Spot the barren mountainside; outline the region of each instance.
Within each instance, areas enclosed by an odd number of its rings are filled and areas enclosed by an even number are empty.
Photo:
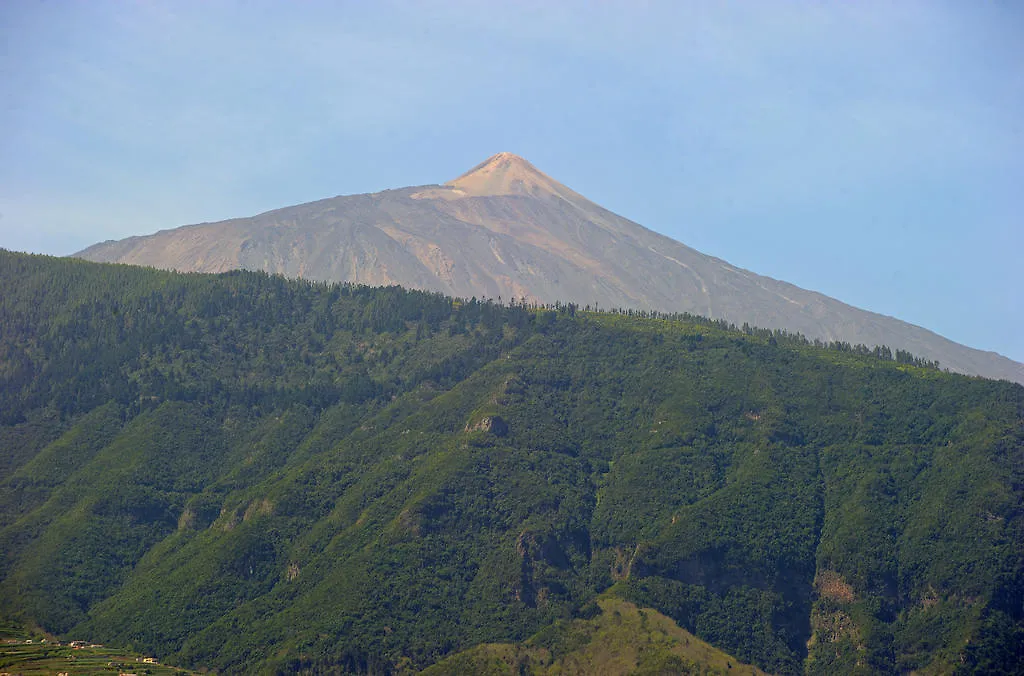
[[[690,248],[598,206],[515,155],[501,152],[449,183],[389,190],[378,193],[335,197],[240,219],[186,226],[149,235],[96,244],[75,255],[91,261],[124,263],[185,271],[217,272],[235,269],[259,270],[307,279],[375,285],[399,285],[457,296],[568,302],[698,314],[742,324],[799,332],[810,338],[903,349],[955,371],[1024,383],[1024,365],[992,352],[972,349],[900,320],[855,308],[832,298],[744,270]]]

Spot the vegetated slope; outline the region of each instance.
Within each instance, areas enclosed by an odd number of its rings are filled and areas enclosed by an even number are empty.
[[[313,280],[382,285],[395,284],[462,297],[517,299],[689,313],[803,334],[809,338],[906,350],[958,372],[1024,383],[1024,365],[996,354],[964,347],[922,328],[850,306],[829,297],[735,267],[654,232],[606,210],[534,168],[527,160],[502,152],[446,184],[331,198],[246,218],[194,225],[90,247],[75,255],[92,261],[129,263],[183,271],[220,272],[233,269],[259,270]]]
[[[188,676],[193,673],[175,666],[145,661],[152,658],[121,649],[97,645],[71,645],[67,642],[62,643],[37,630],[31,630],[16,623],[0,621],[0,673],[21,676],[48,676],[64,674],[68,676],[94,676],[98,674],[123,673],[141,673],[154,676]]]
[[[610,588],[627,601],[664,613],[688,631],[741,660],[778,673],[1014,670],[1022,662],[1024,575],[1021,500],[1024,489],[1024,387],[879,358],[850,348],[823,349],[776,332],[740,332],[695,316],[667,319],[500,306],[399,289],[316,285],[251,273],[188,275],[0,252],[0,441],[7,464],[0,486],[0,609],[52,631],[149,652],[166,661],[227,671],[405,671],[422,668],[479,644],[521,642],[558,622],[587,617],[589,604]]]
[[[484,644],[452,656],[425,670],[423,676],[459,676],[470,673],[479,676],[558,675],[562,676],[602,674],[667,675],[747,675],[764,674],[758,668],[744,664],[700,640],[657,611],[639,608],[633,604],[609,595],[583,608],[579,618],[558,622],[520,644]]]

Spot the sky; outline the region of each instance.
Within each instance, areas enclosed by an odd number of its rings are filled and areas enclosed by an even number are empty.
[[[510,151],[604,207],[725,261],[933,330],[960,343],[1024,359],[1024,3],[1005,1],[715,2],[314,2],[135,2],[12,0],[0,3],[0,248],[66,256],[93,243],[193,223],[245,216],[314,199],[450,180],[496,152]]]

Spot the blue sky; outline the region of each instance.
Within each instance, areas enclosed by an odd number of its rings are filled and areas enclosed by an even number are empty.
[[[1024,361],[1024,7],[1017,2],[501,2],[211,2],[10,2],[0,3],[0,248],[69,254],[97,241],[237,216],[330,196],[449,180],[497,151],[518,153],[555,178],[617,213],[731,263],[930,328],[957,341]]]

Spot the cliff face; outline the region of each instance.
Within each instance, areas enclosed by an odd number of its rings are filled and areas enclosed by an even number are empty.
[[[735,267],[654,232],[606,210],[534,168],[527,160],[502,152],[446,184],[336,197],[268,212],[254,217],[194,225],[90,247],[75,255],[92,261],[125,263],[186,271],[218,272],[242,268],[316,280],[381,285],[395,284],[465,297],[512,298],[694,313],[767,328],[781,328],[815,338],[900,348],[959,372],[1024,382],[1024,366],[999,355],[962,346],[917,326],[849,306],[829,297]]]

